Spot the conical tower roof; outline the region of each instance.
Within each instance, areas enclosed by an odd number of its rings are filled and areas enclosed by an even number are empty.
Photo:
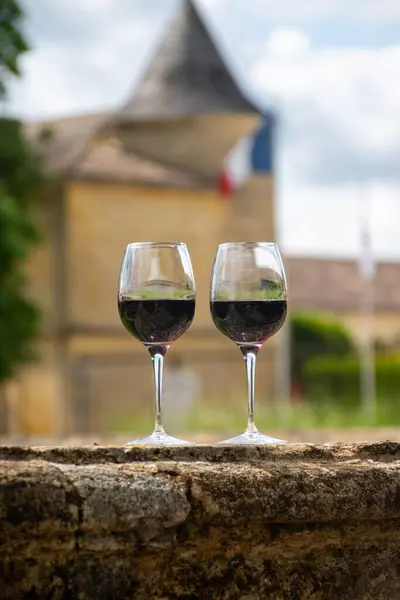
[[[181,6],[137,88],[133,96],[119,113],[117,120],[124,122],[169,118],[214,113],[246,113],[259,114],[257,107],[247,99],[237,84],[220,54],[193,0],[181,0]]]

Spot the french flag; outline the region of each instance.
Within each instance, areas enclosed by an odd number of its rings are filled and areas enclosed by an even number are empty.
[[[273,141],[274,121],[272,117],[264,118],[260,127],[241,139],[231,151],[226,158],[221,172],[219,176],[218,186],[220,194],[227,197],[235,191],[244,187],[247,181],[253,174],[260,173],[272,173],[273,167]]]

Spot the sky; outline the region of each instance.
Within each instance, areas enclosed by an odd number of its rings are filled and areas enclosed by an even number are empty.
[[[197,0],[197,4],[241,85],[260,105],[273,107],[279,114],[276,185],[278,212],[278,237],[284,251],[289,254],[354,257],[360,254],[360,222],[370,222],[373,252],[379,260],[400,260],[400,0]],[[26,0],[27,19],[26,31],[34,50],[22,60],[23,78],[11,85],[7,111],[27,119],[40,119],[113,108],[124,102],[134,88],[180,0]]]

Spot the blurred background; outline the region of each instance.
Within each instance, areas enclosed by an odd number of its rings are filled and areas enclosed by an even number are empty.
[[[209,282],[216,246],[225,241],[254,240],[278,241],[283,255],[289,285],[289,317],[283,329],[259,353],[256,388],[256,416],[259,429],[294,442],[400,438],[400,81],[400,4],[395,0],[308,1],[232,0],[3,0],[0,9],[0,432],[1,441],[44,442],[53,440],[124,441],[152,430],[153,390],[151,361],[144,347],[124,330],[117,314],[116,289],[122,254],[128,241],[184,240],[189,248],[198,285],[195,324],[168,352],[165,367],[165,425],[168,432],[197,441],[214,441],[243,431],[246,420],[245,374],[239,349],[214,328],[208,311]]]

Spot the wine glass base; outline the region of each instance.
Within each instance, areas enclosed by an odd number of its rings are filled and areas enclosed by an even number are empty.
[[[261,445],[280,444],[284,444],[288,443],[284,440],[273,438],[258,432],[254,432],[250,433],[245,432],[245,433],[227,440],[218,443],[224,445],[241,445]]]
[[[164,432],[153,432],[150,436],[128,442],[124,445],[129,446],[139,445],[158,446],[164,446],[168,445],[172,446],[181,445],[196,445],[192,442],[186,441],[174,437],[169,435]]]

